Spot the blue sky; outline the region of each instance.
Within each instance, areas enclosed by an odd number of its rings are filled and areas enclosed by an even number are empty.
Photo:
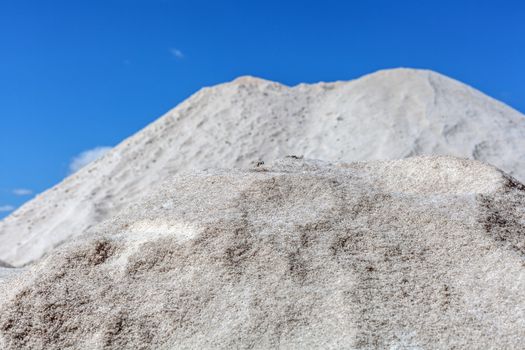
[[[379,69],[403,66],[432,69],[467,83],[523,112],[525,107],[525,1],[423,1],[307,1],[212,1],[126,0],[54,1],[0,0],[0,217],[32,196],[58,182],[68,174],[72,159],[82,152],[100,146],[111,146],[145,126],[201,87],[230,80],[237,76],[250,74],[292,85],[296,83],[352,79]]]

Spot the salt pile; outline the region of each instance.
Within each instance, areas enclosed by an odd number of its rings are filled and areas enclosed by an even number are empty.
[[[0,288],[0,348],[61,349],[186,349],[350,348],[361,349],[478,348],[521,349],[525,336],[525,187],[513,178],[492,167],[479,162],[448,157],[419,157],[395,161],[378,161],[338,164],[290,158],[248,170],[211,170],[177,176],[163,183],[156,191],[109,220],[89,230],[88,234],[55,250],[30,270],[10,280],[5,288]]]
[[[22,266],[36,260],[63,242],[75,237],[100,222],[115,215],[123,208],[138,201],[155,186],[175,174],[196,169],[244,167],[260,160],[269,161],[292,154],[329,161],[346,161],[397,159],[415,155],[441,154],[481,160],[497,166],[520,180],[525,181],[525,118],[518,112],[463,84],[433,72],[408,69],[397,69],[378,72],[353,81],[315,84],[290,87],[256,78],[244,77],[229,83],[203,89],[143,130],[123,142],[101,159],[38,196],[0,223],[0,259],[16,266]]]

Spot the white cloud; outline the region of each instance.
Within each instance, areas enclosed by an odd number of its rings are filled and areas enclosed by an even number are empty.
[[[33,194],[33,191],[29,189],[23,188],[12,189],[12,193],[17,196],[25,196]]]
[[[179,59],[183,59],[185,56],[181,50],[174,48],[170,48],[170,52],[175,58]]]
[[[14,210],[15,208],[14,206],[10,205],[3,205],[1,206],[0,207],[0,213],[5,212],[10,212]]]
[[[69,165],[69,169],[71,174],[76,172],[85,166],[94,161],[100,158],[105,155],[108,151],[112,149],[111,147],[100,146],[83,152],[74,158]]]

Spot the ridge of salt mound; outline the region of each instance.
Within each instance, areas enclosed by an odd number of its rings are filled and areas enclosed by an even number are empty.
[[[525,336],[525,290],[525,187],[508,175],[478,162],[444,157],[427,157],[387,162],[331,163],[290,158],[246,170],[211,170],[180,175],[165,182],[144,200],[133,204],[117,216],[93,228],[90,233],[58,249],[0,289],[0,343],[5,349],[32,348],[61,349],[68,347],[98,349],[238,348],[243,349],[294,348],[520,348]]]

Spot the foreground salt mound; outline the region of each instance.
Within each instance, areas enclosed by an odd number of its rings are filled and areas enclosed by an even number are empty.
[[[463,84],[433,72],[407,69],[397,69],[378,72],[353,81],[287,87],[278,83],[247,77],[200,91],[146,128],[123,142],[101,159],[70,177],[52,189],[38,196],[0,223],[0,258],[15,266],[24,265],[38,258],[58,245],[107,218],[115,215],[124,207],[135,202],[157,184],[177,173],[214,167],[243,167],[260,160],[269,161],[292,154],[329,161],[346,161],[398,159],[413,155],[438,154],[477,159],[497,166],[520,180],[525,182],[525,118],[518,112]]]
[[[521,348],[525,339],[525,187],[496,169],[476,161],[428,157],[386,162],[333,164],[289,158],[268,166],[262,165],[248,171],[234,170],[209,171],[174,177],[143,202],[132,205],[115,218],[101,224],[88,235],[56,250],[17,279],[8,283],[0,297],[0,347],[8,349],[30,348],[39,349],[183,349],[354,348],[358,349],[385,348]]]

